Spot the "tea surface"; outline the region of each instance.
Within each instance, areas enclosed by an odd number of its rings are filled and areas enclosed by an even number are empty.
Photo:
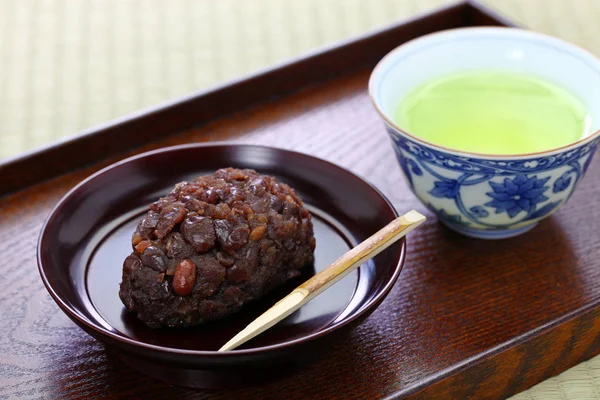
[[[421,138],[438,145],[471,152],[498,154],[518,154],[542,151],[563,146],[576,141],[589,134],[590,119],[586,108],[580,100],[568,91],[552,83],[529,76],[503,72],[473,71],[436,78],[412,90],[400,103],[394,120],[400,127]]]

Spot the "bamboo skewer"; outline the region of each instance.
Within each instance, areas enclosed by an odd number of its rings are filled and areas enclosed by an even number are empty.
[[[404,215],[399,217],[367,239],[346,253],[320,272],[296,288],[289,294],[261,315],[219,349],[220,352],[232,350],[270,328],[288,316],[347,275],[368,260],[375,256],[425,221],[425,217],[413,209]]]

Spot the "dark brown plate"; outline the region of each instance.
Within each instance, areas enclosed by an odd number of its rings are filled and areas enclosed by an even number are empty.
[[[295,286],[326,266],[354,245],[362,241],[396,217],[396,211],[380,192],[352,173],[330,163],[304,154],[267,147],[247,145],[211,144],[172,147],[139,155],[115,164],[91,176],[68,193],[53,210],[42,230],[38,245],[38,263],[41,276],[50,294],[66,314],[82,328],[117,352],[128,364],[154,377],[174,383],[194,387],[219,387],[257,383],[288,373],[322,355],[339,336],[368,316],[386,296],[399,275],[405,255],[405,240],[383,252],[274,328],[237,350],[223,354],[215,351],[231,337]],[[275,176],[294,187],[313,213],[317,243],[314,271],[308,271],[300,278],[228,318],[194,328],[174,330],[148,328],[125,310],[118,297],[122,262],[130,251],[130,235],[148,204],[165,194],[177,183],[227,166],[255,169],[259,172]]]

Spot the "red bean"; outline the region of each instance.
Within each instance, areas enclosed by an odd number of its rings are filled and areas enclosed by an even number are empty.
[[[141,254],[146,250],[147,246],[148,248],[151,244],[151,242],[147,240],[143,240],[139,242],[135,247],[136,252],[137,252]]]
[[[140,257],[144,265],[148,265],[153,269],[159,272],[164,272],[166,269],[165,255],[163,251],[159,248],[155,246],[150,245],[143,252]]]
[[[137,256],[133,255],[130,255],[125,259],[123,267],[127,274],[131,274],[142,267],[142,264],[140,260]]]
[[[230,207],[225,203],[221,203],[217,205],[216,204],[213,217],[216,219],[223,219],[227,218],[227,217],[231,211]]]
[[[133,246],[137,246],[143,239],[141,235],[136,231],[132,236],[132,244]]]
[[[156,235],[159,239],[164,237],[173,229],[175,225],[181,222],[184,218],[186,214],[186,209],[182,202],[176,202],[166,206],[162,209],[159,222],[158,223],[155,232]]]
[[[265,225],[260,225],[253,229],[251,233],[250,234],[250,239],[254,241],[258,241],[263,238],[267,230],[267,226]]]
[[[196,282],[197,275],[197,271],[195,263],[189,259],[185,259],[180,262],[177,266],[175,270],[173,277],[173,289],[176,294],[180,296],[186,296],[192,293],[194,287]]]
[[[172,232],[167,236],[166,247],[167,256],[172,259],[184,259],[194,254],[194,250],[191,245],[186,242],[183,237],[181,233],[177,232]]]
[[[227,245],[231,248],[237,250],[242,248],[248,241],[250,231],[248,225],[245,224],[234,228],[227,239]]]
[[[201,216],[194,214],[189,214],[181,225],[181,232],[183,236],[194,248],[198,252],[203,253],[213,248],[216,240],[215,230],[213,226],[212,218]]]
[[[158,212],[150,211],[140,222],[137,227],[137,231],[140,236],[145,239],[150,239],[154,236],[154,231],[157,225],[160,218],[160,214]]]

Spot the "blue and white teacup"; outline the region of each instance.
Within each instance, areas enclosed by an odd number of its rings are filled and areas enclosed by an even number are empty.
[[[402,45],[385,56],[372,72],[369,83],[370,96],[390,135],[402,170],[414,194],[448,227],[468,236],[479,238],[507,238],[526,232],[539,221],[555,212],[569,199],[587,171],[600,138],[600,60],[581,48],[558,39],[538,33],[512,28],[479,27],[454,29],[424,36]],[[590,134],[578,141],[563,147],[530,154],[500,155],[472,153],[433,144],[414,135],[391,119],[402,99],[415,87],[438,76],[472,69],[514,72],[538,77],[564,87],[579,98],[587,108],[591,119]]]

